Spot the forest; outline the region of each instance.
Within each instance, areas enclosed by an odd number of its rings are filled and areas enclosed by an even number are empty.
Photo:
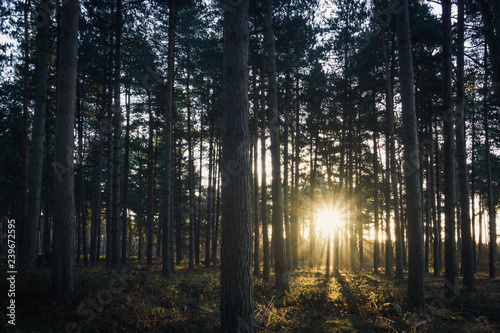
[[[1,332],[500,332],[500,226],[496,223],[500,201],[500,0],[97,0],[0,0],[0,240]]]

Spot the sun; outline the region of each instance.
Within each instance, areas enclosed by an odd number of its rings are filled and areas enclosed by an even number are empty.
[[[330,209],[325,209],[319,212],[317,223],[317,228],[320,237],[325,237],[334,230],[337,230],[344,224],[338,211]]]

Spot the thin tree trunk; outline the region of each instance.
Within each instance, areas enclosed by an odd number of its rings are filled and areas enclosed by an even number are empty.
[[[379,193],[378,184],[379,180],[378,171],[378,121],[376,113],[376,108],[375,104],[373,109],[374,115],[374,119],[373,142],[373,147],[374,151],[373,156],[374,183],[374,228],[375,232],[373,262],[374,260],[374,273],[378,275],[380,263],[380,255],[379,232]]]
[[[270,253],[269,242],[268,227],[267,214],[268,216],[267,203],[266,162],[266,155],[265,120],[265,104],[264,100],[265,92],[265,71],[261,71],[261,111],[262,115],[261,130],[261,195],[261,202],[262,206],[261,210],[263,235],[263,278],[265,282],[269,282],[270,272]],[[265,51],[264,49],[263,66],[266,69],[266,62]]]
[[[273,231],[272,235],[274,252],[275,284],[276,289],[282,292],[288,289],[288,273],[286,259],[285,241],[283,237],[283,207],[280,160],[279,120],[277,106],[277,91],[276,70],[275,47],[275,40],[273,22],[273,9],[272,0],[266,0],[265,23],[265,41],[267,52],[268,92],[268,119],[270,132],[271,148],[270,146],[272,165],[272,200],[273,204],[272,215],[272,225]]]
[[[154,212],[154,183],[153,176],[154,160],[153,156],[154,152],[153,150],[154,140],[154,118],[152,109],[151,93],[149,89],[147,92],[148,96],[148,104],[149,126],[149,141],[148,145],[147,166],[147,236],[147,264],[150,268],[152,266],[153,246],[154,230],[153,226]]]
[[[200,155],[199,159],[200,165],[198,188],[198,204],[196,208],[196,212],[197,216],[196,220],[195,237],[195,262],[198,267],[200,263],[200,244],[201,222],[201,208],[202,188],[202,184],[203,172],[202,174],[203,166],[202,158],[203,156],[203,126],[201,116],[200,117]]]
[[[46,143],[45,152],[45,169],[46,179],[45,183],[46,189],[45,189],[44,212],[44,226],[43,231],[42,252],[45,256],[49,255],[51,251],[51,226],[49,217],[50,199],[50,135],[50,128],[49,123],[50,117],[47,109],[46,115],[45,126],[45,145]]]
[[[172,160],[171,156],[172,150],[172,129],[173,97],[174,63],[175,32],[176,16],[176,0],[169,0],[168,4],[169,8],[168,45],[168,58],[167,89],[165,119],[166,123],[165,130],[165,158],[163,207],[164,217],[162,225],[162,275],[168,279],[171,277],[173,257],[171,244],[173,230],[172,211],[172,200],[171,196],[172,186]],[[180,264],[180,218],[177,227],[177,263]]]
[[[188,153],[188,182],[189,204],[189,268],[192,269],[194,268],[194,255],[195,250],[194,229],[195,220],[194,207],[194,176],[193,163],[191,121],[191,114],[190,91],[190,73],[188,68],[187,76],[186,89],[186,98],[187,120],[187,131]],[[188,52],[188,59],[189,57],[189,50]]]
[[[299,92],[298,88],[299,80],[297,75],[296,82],[296,104],[295,127],[295,136],[294,147],[295,151],[294,162],[294,182],[293,191],[291,225],[291,236],[292,258],[292,268],[298,268],[299,254],[299,192],[299,181],[300,159],[300,113],[299,100],[298,96]]]
[[[258,116],[259,110],[257,84],[257,67],[255,61],[255,55],[252,48],[251,56],[252,74],[253,113],[254,115],[253,124],[253,167],[254,171],[253,176],[253,220],[254,234],[253,273],[254,276],[259,277],[260,275],[260,234],[259,205],[258,168]]]
[[[210,117],[209,122],[209,131],[210,135],[209,142],[209,165],[207,197],[207,206],[206,229],[206,233],[205,256],[205,267],[209,267],[211,263],[210,247],[211,243],[211,239],[212,217],[212,196],[214,179],[213,174],[213,145],[214,133],[213,118]],[[210,114],[210,106],[208,106],[208,114]]]
[[[138,175],[139,179],[138,190],[139,193],[138,198],[138,203],[139,211],[136,218],[137,218],[136,225],[136,226],[138,230],[138,261],[140,264],[142,257],[142,241],[143,243],[142,237],[143,211],[143,202],[142,200],[143,196],[142,191],[143,193],[143,181],[142,183],[143,178],[142,167],[143,167],[142,163],[142,159],[139,155],[138,158],[138,168],[139,166]]]
[[[114,96],[113,119],[113,158],[112,207],[111,245],[111,267],[118,266],[120,258],[119,226],[120,212],[120,157],[121,149],[120,145],[121,135],[121,110],[120,99],[121,55],[122,15],[122,0],[116,0],[115,29],[114,77]]]
[[[405,163],[405,176],[407,195],[406,194],[408,229],[409,257],[408,288],[409,306],[419,310],[423,310],[425,306],[425,287],[424,280],[425,276],[424,265],[423,233],[420,185],[420,179],[418,151],[419,147],[417,133],[412,58],[408,6],[408,0],[403,0],[402,5],[402,11],[398,14],[397,21],[397,28],[402,108],[404,153]]]
[[[19,261],[21,266],[29,270],[32,269],[36,259],[37,250],[35,245],[37,237],[36,228],[40,220],[40,216],[43,162],[43,150],[45,123],[47,105],[46,101],[48,70],[49,34],[51,8],[50,10],[50,0],[45,3],[41,1],[40,6],[36,20],[37,30],[37,55],[36,72],[35,101],[32,136],[31,153],[28,168],[28,183],[26,223],[26,227],[19,236],[24,235],[24,246],[19,248]]]
[[[490,146],[488,115],[488,86],[487,82],[489,74],[486,65],[485,67],[484,100],[483,121],[483,125],[485,133],[485,150],[487,181],[487,202],[489,222],[489,232],[490,236],[489,243],[489,275],[492,280],[496,276],[495,272],[496,252],[496,232],[495,209],[493,203],[492,174],[491,169]]]
[[[399,212],[400,204],[398,190],[398,174],[396,166],[395,141],[396,140],[394,132],[394,111],[393,104],[392,81],[391,74],[392,76],[392,69],[386,70],[389,80],[387,83],[387,88],[390,92],[387,98],[388,103],[387,106],[387,118],[390,155],[390,182],[392,186],[395,231],[396,253],[396,268],[395,279],[404,279],[403,262],[403,234],[401,226],[401,222]],[[385,44],[385,37],[383,34],[383,44]],[[387,56],[386,67],[389,61]]]
[[[284,138],[284,159],[283,163],[284,167],[283,192],[284,222],[286,239],[286,254],[287,270],[290,270],[292,267],[292,259],[291,238],[289,204],[289,155],[288,151],[289,121],[290,92],[290,80],[289,73],[287,73],[286,82],[285,103]]]
[[[58,88],[56,123],[55,164],[56,168],[55,191],[55,199],[54,220],[53,269],[53,282],[54,292],[57,298],[64,298],[73,296],[76,292],[75,275],[75,258],[74,254],[75,246],[74,195],[74,164],[73,160],[74,146],[74,126],[76,91],[77,52],[79,5],[78,0],[68,0],[62,4],[61,41],[61,55],[59,59]]]
[[[453,119],[453,115],[451,95],[451,77],[452,73],[451,64],[451,0],[442,0],[443,22],[443,113],[444,159],[444,171],[445,215],[445,286],[449,296],[454,295],[458,292],[458,279],[456,249],[455,230],[455,163]]]
[[[20,222],[17,226],[19,236],[20,264],[28,269],[33,266],[36,252],[36,227],[38,219],[31,225],[27,225],[28,193],[28,152],[29,130],[29,113],[28,109],[29,97],[29,13],[31,9],[31,0],[25,0],[24,7],[24,15],[23,19],[24,25],[24,49],[23,56],[24,60],[23,73],[23,127],[21,147],[21,168],[20,172],[21,200]]]
[[[78,236],[77,259],[78,264],[80,260],[80,254],[83,254],[85,262],[89,263],[86,254],[86,222],[84,218],[85,203],[84,198],[84,174],[83,166],[84,168],[83,159],[83,119],[81,109],[81,104],[78,79],[77,75],[77,102],[78,129],[78,172],[76,175],[77,186],[76,199],[76,214],[78,222]]]
[[[316,264],[316,241],[315,218],[315,186],[316,181],[315,177],[316,173],[316,161],[317,157],[316,150],[312,147],[314,147],[314,140],[311,128],[310,139],[310,195],[310,204],[311,206],[309,212],[309,240],[310,244],[309,249],[309,267],[314,268]],[[317,142],[318,135],[316,135],[316,149],[318,146]]]
[[[390,152],[392,147],[391,139],[392,140],[390,128],[391,128],[391,114],[393,116],[393,98],[392,75],[392,68],[390,64],[385,35],[382,31],[382,42],[384,53],[386,76],[386,114],[387,124],[385,140],[386,140],[386,162],[385,193],[386,215],[386,242],[385,246],[386,250],[385,263],[385,274],[391,278],[393,274],[393,250],[392,246],[390,224],[391,208],[391,198],[390,194],[391,180],[390,174],[391,166]],[[395,210],[397,216],[397,209],[396,211]]]
[[[175,191],[176,222],[176,261],[177,265],[180,265],[183,258],[183,246],[182,242],[183,234],[182,230],[183,226],[182,225],[183,217],[181,216],[180,197],[181,193],[180,170],[181,167],[180,162],[180,156],[182,156],[182,147],[180,143],[174,148],[175,153],[174,160],[175,172],[174,183],[173,187]],[[175,142],[171,143],[175,146]],[[177,129],[174,133],[177,134]],[[176,150],[178,145],[178,151]]]
[[[212,247],[212,263],[215,267],[217,256],[217,248],[219,236],[219,225],[220,199],[221,177],[221,169],[220,160],[221,152],[220,137],[217,144],[217,163],[214,162],[214,179],[216,179],[216,185],[214,188],[215,194],[214,192],[214,197],[216,198],[214,223],[214,227]]]
[[[475,112],[473,112],[471,121],[472,131],[471,140],[472,138],[471,157],[471,186],[470,191],[471,213],[471,217],[472,239],[473,257],[474,263],[474,273],[476,273],[478,268],[477,261],[477,241],[476,234],[475,211],[475,154],[476,146],[475,148],[476,142],[476,121]]]
[[[107,136],[107,157],[106,180],[106,234],[105,257],[105,267],[110,269],[111,263],[111,242],[112,238],[111,234],[112,218],[112,197],[113,185],[112,187],[113,179],[113,115],[112,96],[112,59],[110,54],[108,69],[108,78],[107,107],[108,115],[105,123]],[[110,45],[111,47],[111,40]]]
[[[440,183],[440,179],[439,156],[439,143],[437,130],[436,129],[435,146],[435,157],[436,173],[435,171],[436,179],[436,212],[437,218],[435,221],[434,235],[435,239],[435,250],[436,252],[435,257],[434,276],[438,277],[440,275],[442,267],[442,240],[441,233],[442,235],[441,210],[441,200]]]
[[[127,87],[126,96],[126,118],[125,141],[124,171],[123,190],[123,202],[122,225],[122,243],[121,264],[125,265],[127,261],[127,237],[128,215],[128,189],[129,167],[129,161],[130,139],[130,97],[131,99],[130,91],[130,87]]]

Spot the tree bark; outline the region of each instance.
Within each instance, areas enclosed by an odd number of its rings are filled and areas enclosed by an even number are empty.
[[[163,193],[163,208],[162,237],[162,274],[165,278],[170,279],[172,270],[173,254],[171,250],[171,242],[173,237],[172,204],[172,162],[172,131],[173,93],[174,65],[175,30],[176,18],[176,0],[169,0],[169,15],[168,38],[168,57],[167,61],[168,65],[167,82],[167,96],[165,115],[165,163]],[[177,244],[177,261],[180,262],[180,241]],[[178,224],[177,228],[178,238],[180,235],[180,229]]]
[[[266,161],[266,157],[265,116],[265,103],[264,99],[265,93],[265,71],[261,71],[261,111],[262,115],[261,130],[261,199],[262,209],[261,207],[263,242],[263,278],[265,282],[268,282],[270,277],[270,250],[269,246],[268,223],[267,219],[268,215],[267,204]],[[263,57],[264,68],[266,68],[266,56]]]
[[[453,119],[453,115],[451,95],[451,77],[452,73],[451,52],[451,0],[443,0],[442,4],[443,34],[443,112],[444,160],[444,183],[445,205],[445,286],[449,295],[455,295],[458,291],[458,279],[456,249],[455,230],[455,163]]]
[[[376,106],[374,105],[374,119],[373,142],[373,158],[374,180],[374,229],[375,231],[373,260],[374,264],[374,273],[378,275],[380,263],[380,255],[379,232],[379,193],[378,184],[379,180],[378,171],[379,166],[378,165],[378,121],[376,113]]]
[[[208,175],[209,181],[208,180],[207,199],[207,206],[206,229],[206,233],[205,256],[205,267],[209,267],[211,263],[211,256],[210,249],[211,241],[213,242],[211,233],[212,223],[212,196],[214,179],[213,174],[213,147],[214,133],[213,118],[209,117],[209,152],[209,171]],[[210,106],[208,106],[208,114],[210,114]]]
[[[74,164],[73,160],[74,146],[74,127],[76,92],[76,79],[79,6],[78,0],[68,0],[62,4],[61,41],[61,54],[59,60],[57,110],[56,114],[55,167],[56,174],[55,185],[55,200],[54,219],[53,284],[54,292],[57,298],[63,298],[74,295],[76,291],[75,278],[75,232],[74,209]]]
[[[457,155],[459,178],[461,216],[462,250],[463,280],[463,284],[468,287],[470,291],[475,291],[475,286],[474,265],[471,232],[470,210],[469,203],[469,193],[467,163],[465,135],[465,99],[464,76],[464,0],[458,0],[458,25],[457,58],[457,101],[456,126],[456,137]]]
[[[153,149],[154,141],[154,116],[152,110],[151,91],[149,90],[147,91],[148,97],[148,104],[149,126],[149,141],[148,146],[147,169],[147,238],[147,264],[150,268],[152,265],[153,249],[154,227],[153,229],[154,211],[154,178],[153,174],[154,164],[154,153]]]
[[[295,122],[294,159],[294,179],[293,194],[292,205],[291,212],[292,210],[291,223],[291,236],[292,258],[292,267],[297,269],[299,258],[299,191],[299,181],[300,159],[300,113],[298,91],[298,86],[299,80],[297,76],[296,81],[296,109]]]
[[[487,203],[489,222],[489,232],[490,236],[489,243],[489,275],[492,279],[496,277],[495,267],[497,246],[496,241],[496,222],[495,218],[496,214],[493,202],[492,175],[491,169],[490,146],[488,115],[489,108],[488,107],[488,83],[487,83],[489,74],[487,66],[485,62],[485,80],[484,84],[483,125],[485,133],[485,152],[487,180]],[[485,53],[485,60],[487,57]]]
[[[194,173],[192,148],[191,115],[190,90],[190,73],[188,68],[187,76],[186,89],[186,98],[187,120],[187,131],[188,153],[188,182],[189,204],[189,270],[194,268],[195,243],[194,236],[195,213],[194,215]],[[187,55],[189,63],[189,49]]]
[[[288,151],[289,123],[290,90],[290,76],[288,72],[286,76],[285,89],[285,104],[284,111],[285,115],[284,124],[284,159],[283,163],[284,167],[283,192],[283,203],[284,211],[283,209],[285,231],[286,239],[286,254],[287,270],[290,270],[292,267],[292,259],[291,236],[290,219],[289,196],[289,155]]]
[[[123,182],[123,202],[122,225],[122,240],[121,263],[123,265],[125,265],[127,260],[127,238],[128,216],[128,189],[129,167],[130,133],[130,86],[128,86],[126,93],[126,118],[125,141],[124,171]]]
[[[253,167],[254,171],[253,176],[253,216],[254,238],[254,250],[253,257],[254,255],[253,264],[254,264],[253,275],[259,278],[260,274],[260,235],[259,204],[258,169],[258,117],[259,109],[258,102],[257,79],[257,67],[255,63],[255,55],[252,49],[251,55],[252,69],[253,74],[252,79],[253,107],[254,118],[253,123]]]
[[[113,118],[113,177],[112,206],[111,247],[111,267],[118,267],[120,256],[119,228],[120,208],[120,157],[121,149],[120,145],[121,135],[121,110],[120,99],[121,55],[122,15],[122,0],[116,0],[115,29],[114,78],[114,95]]]
[[[408,0],[403,0],[401,11],[397,17],[397,30],[399,58],[403,127],[403,137],[404,147],[406,194],[408,229],[409,257],[408,288],[409,306],[422,311],[425,306],[424,261],[422,211],[421,203],[419,161],[419,147],[417,133],[415,102],[413,77],[412,50],[410,32],[408,6]]]
[[[249,40],[248,21],[249,0],[244,0],[235,4],[231,1],[226,1],[222,3],[224,9],[223,30],[223,97],[221,170],[224,174],[224,183],[222,189],[222,227],[221,276],[221,332],[254,332],[254,327],[252,295],[251,254],[250,185],[250,164],[248,150],[249,135],[248,116],[248,44]]]
[[[277,90],[276,71],[275,48],[275,40],[273,22],[273,9],[272,0],[266,0],[265,21],[265,40],[267,55],[268,89],[268,117],[271,145],[270,149],[271,153],[272,169],[272,225],[273,231],[272,235],[274,250],[275,286],[278,291],[283,292],[288,289],[288,274],[285,249],[285,242],[283,236],[283,210],[280,157],[279,122],[277,106]]]
[[[35,255],[31,253],[36,251],[36,240],[32,238],[38,224],[28,225],[27,215],[28,175],[28,152],[29,130],[29,113],[28,109],[29,97],[29,15],[31,8],[31,0],[25,0],[23,20],[24,25],[23,62],[23,120],[21,148],[21,169],[20,171],[21,209],[17,226],[19,236],[20,264],[28,269],[32,264],[33,259]]]
[[[28,270],[32,269],[36,259],[36,250],[37,228],[40,218],[43,153],[45,122],[47,105],[46,100],[47,89],[50,17],[51,12],[50,5],[50,0],[40,1],[40,7],[36,18],[37,34],[37,56],[36,71],[35,102],[33,122],[31,152],[28,168],[28,187],[27,200],[26,227],[23,231],[24,236],[24,246],[19,249],[19,257],[20,265]]]
[[[392,139],[390,133],[390,118],[393,117],[393,98],[392,75],[392,67],[390,64],[385,35],[382,31],[382,44],[384,53],[386,76],[386,112],[387,126],[385,135],[386,147],[386,158],[385,197],[386,219],[386,225],[385,232],[386,236],[385,247],[386,252],[385,259],[385,275],[392,278],[393,272],[393,252],[390,227],[391,205],[391,199],[390,190],[391,186],[390,167],[390,153],[392,145],[391,142]]]

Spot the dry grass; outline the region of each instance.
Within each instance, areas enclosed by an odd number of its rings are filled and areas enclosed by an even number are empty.
[[[256,327],[259,332],[478,332],[495,332],[500,330],[500,280],[491,280],[482,275],[478,276],[478,291],[472,294],[463,291],[451,302],[418,314],[410,312],[406,304],[406,282],[397,283],[381,275],[343,272],[339,278],[325,278],[321,270],[301,269],[290,272],[290,290],[280,297],[275,296],[272,279],[269,283],[254,278],[254,303]],[[219,268],[189,270],[181,266],[169,282],[160,276],[160,263],[156,262],[151,270],[136,264],[130,264],[125,272],[125,278],[120,292],[110,292],[110,282],[118,276],[101,268],[88,270],[79,267],[77,274],[78,293],[73,299],[62,302],[53,300],[50,291],[50,270],[46,268],[17,275],[18,331],[35,332],[64,332],[70,323],[75,323],[82,332],[216,332],[220,330],[219,317]],[[427,290],[427,304],[436,304],[443,286],[443,278],[428,277],[426,282]],[[7,282],[2,275],[1,287]],[[0,325],[6,324],[3,317]],[[115,282],[114,287],[120,286]]]

